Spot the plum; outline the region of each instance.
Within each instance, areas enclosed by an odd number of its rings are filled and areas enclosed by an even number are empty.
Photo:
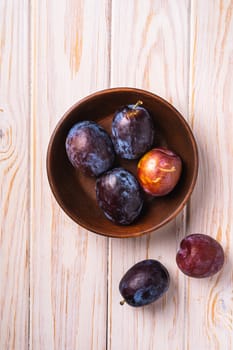
[[[150,115],[146,109],[140,106],[143,102],[139,101],[134,105],[129,105],[121,107],[115,114],[112,123],[112,139],[116,153],[122,158],[127,159],[136,159],[143,155],[146,151],[150,149],[154,141],[154,126],[153,121]]]
[[[142,209],[143,205],[143,200],[142,191],[138,182],[133,174],[126,170],[122,168],[114,168],[99,177],[96,182],[96,196],[98,205],[102,209],[104,213],[107,218],[115,223],[125,225],[131,224],[139,215]]]
[[[144,191],[153,196],[163,196],[171,192],[177,184],[179,179],[181,175],[182,167],[182,162],[180,157],[172,151],[168,149],[164,148],[153,148],[142,157],[138,163],[137,170],[137,175],[139,182],[142,187]]]
[[[137,307],[146,305],[151,303],[155,301],[159,298],[168,290],[170,282],[170,277],[168,272],[166,268],[159,261],[151,259],[147,259],[139,262],[129,269],[122,278],[119,284],[119,290],[121,294],[124,299],[121,303],[122,304],[125,302],[133,307]]]
[[[67,155],[70,161],[74,167],[87,174],[93,176],[97,176],[101,174],[111,168],[114,162],[115,158],[115,154],[112,142],[110,137],[106,131],[99,125],[93,121],[83,121],[74,125],[70,130],[66,139],[66,143],[65,143]]]
[[[183,273],[191,277],[202,278],[211,276],[217,273],[222,267],[224,263],[224,252],[222,247],[219,242],[218,242],[210,236],[204,234],[196,233],[187,236],[181,241],[179,249],[176,256],[176,261],[179,268]]]

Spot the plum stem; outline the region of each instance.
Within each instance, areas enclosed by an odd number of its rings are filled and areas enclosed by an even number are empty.
[[[124,305],[125,301],[125,300],[124,298],[121,302],[120,300],[120,305]]]
[[[140,100],[136,101],[138,102],[133,106],[133,109],[135,109],[139,106],[143,104],[144,103]]]

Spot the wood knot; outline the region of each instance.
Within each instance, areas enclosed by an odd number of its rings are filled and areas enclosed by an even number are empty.
[[[8,122],[7,121],[2,119],[3,120],[0,120],[1,123],[0,128],[0,157],[1,161],[3,156],[4,160],[6,156],[12,146],[12,129]]]

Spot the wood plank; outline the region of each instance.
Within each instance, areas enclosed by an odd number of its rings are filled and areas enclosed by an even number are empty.
[[[232,287],[232,260],[230,256],[233,246],[233,234],[232,203],[233,193],[232,164],[233,150],[232,146],[233,112],[232,104],[233,96],[233,1],[228,0],[222,1],[198,1],[192,3],[191,37],[190,112],[193,127],[199,145],[200,167],[198,182],[191,203],[188,233],[199,232],[208,234],[220,241],[225,250],[226,260],[223,271],[209,279],[201,280],[188,279],[187,298],[187,315],[188,329],[186,349],[225,349],[229,350],[233,348],[233,319],[232,312],[233,308]]]
[[[31,266],[31,285],[30,348],[34,350],[53,349],[104,349],[106,341],[107,279],[107,239],[87,232],[71,221],[61,210],[53,198],[48,185],[45,166],[47,146],[50,135],[55,125],[65,110],[82,97],[96,90],[108,87],[109,83],[109,16],[110,10],[107,2],[103,0],[96,2],[89,0],[62,0],[58,2],[54,0],[34,0],[32,4],[32,13],[31,17],[32,29],[32,131],[31,147],[32,157],[32,207]]]
[[[109,309],[108,350],[123,349],[137,350],[146,349],[183,349],[185,322],[185,287],[184,276],[178,273],[175,262],[175,256],[178,242],[184,235],[186,230],[185,210],[177,218],[155,233],[140,238],[120,240],[112,239],[110,246],[109,281]],[[111,86],[130,86],[147,89],[169,100],[186,118],[188,114],[189,36],[189,1],[133,1],[113,0],[112,19],[112,56]],[[169,270],[171,277],[171,286],[166,296],[152,305],[142,308],[134,309],[126,305],[122,306],[118,305],[121,299],[118,289],[119,282],[124,272],[135,263],[146,258],[153,258],[161,261]]]
[[[29,49],[28,33],[29,29],[29,10],[28,1],[21,0],[16,2],[11,0],[2,0],[0,4],[0,223],[1,227],[0,232],[0,349],[28,349],[28,319],[29,309],[28,305],[29,291],[29,174],[29,153],[28,149],[29,141],[29,76],[28,71],[29,59],[28,55]]]

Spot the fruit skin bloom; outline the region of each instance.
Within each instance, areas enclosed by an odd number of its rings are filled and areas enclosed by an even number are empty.
[[[137,159],[140,157],[152,147],[154,140],[154,126],[153,121],[150,115],[146,109],[139,106],[143,102],[139,101],[134,105],[128,105],[123,107],[116,112],[113,119],[112,126],[112,139],[116,153],[122,158],[127,159]]]
[[[125,302],[131,306],[136,307],[144,306],[153,302],[160,298],[164,293],[168,290],[170,282],[170,277],[166,267],[162,265],[159,261],[151,259],[147,259],[137,263],[128,270],[122,278],[119,284],[119,290],[124,300],[120,302],[121,306]]]
[[[180,178],[182,170],[182,162],[179,156],[172,151],[164,148],[154,148],[145,154],[140,160],[138,164],[137,171],[137,175],[140,183],[145,192],[153,196],[163,196],[171,192],[174,188],[178,182]]]
[[[178,266],[183,273],[191,277],[199,278],[203,278],[212,276],[218,272],[223,267],[224,261],[224,252],[222,247],[216,240],[209,236],[204,234],[196,233],[188,236],[182,240],[180,244],[180,248],[177,253],[176,257],[176,261]]]
[[[65,145],[68,158],[72,165],[77,169],[91,176],[98,176],[109,169],[112,166],[115,159],[115,153],[113,147],[112,141],[107,133],[101,126],[96,123],[92,121],[81,121],[83,122],[76,123],[70,130],[67,136]]]
[[[124,169],[119,167],[120,168],[115,168],[105,173],[98,178],[96,182],[96,196],[98,205],[102,209],[104,213],[107,218],[115,223],[123,225],[128,225],[132,223],[139,215],[142,209],[143,205],[143,196],[141,188],[135,176],[128,171]]]

